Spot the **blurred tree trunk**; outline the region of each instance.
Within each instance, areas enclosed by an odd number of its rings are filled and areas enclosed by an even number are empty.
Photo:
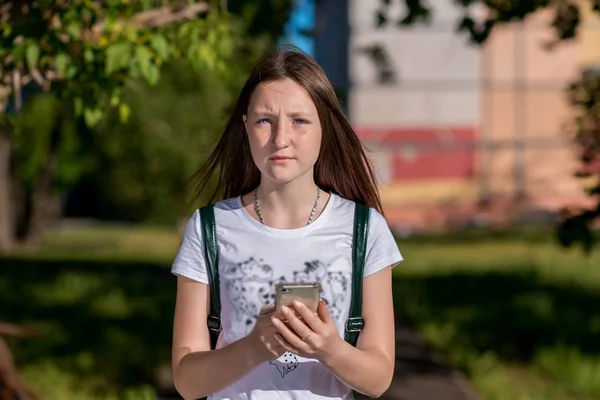
[[[12,152],[11,135],[8,126],[0,126],[0,254],[6,254],[11,250],[14,244],[15,225],[13,208],[12,187],[11,166]]]
[[[34,183],[30,192],[27,201],[28,207],[26,212],[22,214],[22,218],[18,223],[19,227],[18,236],[19,240],[28,244],[37,244],[40,240],[42,236],[44,228],[50,216],[55,214],[57,198],[56,191],[54,183],[58,172],[59,148],[65,119],[64,112],[60,112],[58,116],[51,134],[45,160],[37,178]]]

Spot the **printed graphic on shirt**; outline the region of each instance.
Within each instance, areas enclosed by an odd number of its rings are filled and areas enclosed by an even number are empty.
[[[348,294],[350,278],[349,274],[339,271],[331,271],[319,260],[305,262],[305,270],[294,273],[294,282],[320,282],[322,286],[323,298],[328,305],[329,312],[334,320],[337,320],[341,311],[340,303],[341,305]]]
[[[227,265],[222,273],[224,288],[229,300],[234,308],[236,313],[235,320],[244,325],[244,334],[249,334],[255,323],[262,307],[274,303],[274,284],[289,281],[285,276],[274,277],[274,269],[260,260],[251,258],[243,262]],[[335,321],[341,314],[341,306],[348,295],[350,287],[350,273],[341,271],[336,268],[329,267],[319,260],[303,262],[303,268],[294,272],[290,281],[297,282],[320,282],[322,286],[322,296],[328,305],[331,316]],[[269,363],[276,367],[282,378],[294,370],[299,366],[298,358],[294,354],[287,352],[276,360]]]
[[[287,374],[291,372],[297,368],[299,364],[297,357],[293,353],[285,352],[279,359],[269,362],[269,364],[274,365],[277,369],[281,376],[283,379]]]

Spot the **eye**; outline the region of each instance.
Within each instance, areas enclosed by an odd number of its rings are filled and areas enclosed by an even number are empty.
[[[258,124],[269,123],[272,121],[268,118],[262,118],[264,119],[260,119],[257,123]]]
[[[295,122],[296,124],[300,124],[300,125],[304,124],[308,124],[308,121],[303,119],[296,119]]]

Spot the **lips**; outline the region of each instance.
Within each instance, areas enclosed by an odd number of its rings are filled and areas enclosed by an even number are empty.
[[[280,161],[291,160],[292,158],[293,157],[283,156],[273,156],[269,158],[271,159],[270,160],[276,161]]]

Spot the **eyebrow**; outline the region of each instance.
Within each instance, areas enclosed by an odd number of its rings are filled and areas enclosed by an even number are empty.
[[[294,111],[287,114],[286,115],[290,117],[303,117],[305,118],[314,116],[311,112],[305,111]],[[275,115],[275,113],[267,109],[260,109],[256,110],[249,110],[251,113],[260,116],[271,116]]]
[[[296,111],[289,114],[289,116],[294,117],[309,117],[313,115],[309,112]]]

